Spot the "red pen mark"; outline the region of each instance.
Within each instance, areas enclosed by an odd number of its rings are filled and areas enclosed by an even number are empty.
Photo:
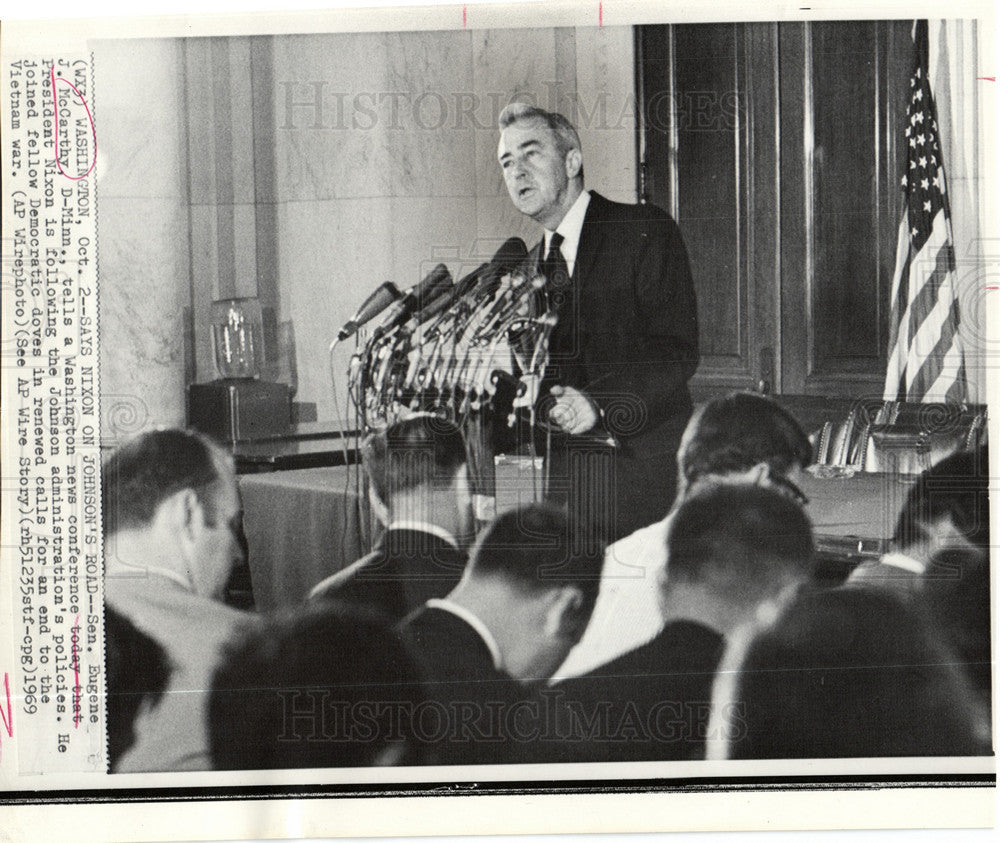
[[[9,685],[9,676],[5,671],[4,676],[4,685],[6,696],[6,715],[0,707],[0,718],[2,718],[4,727],[7,733],[8,737],[13,737],[13,729],[12,710]],[[2,739],[0,739],[0,750],[2,750]],[[2,759],[2,754],[0,754],[0,759]]]
[[[97,150],[96,128],[88,104],[80,92],[69,80],[59,77],[60,81],[64,83],[78,96],[86,111],[92,132],[93,144],[93,158],[88,169],[84,174],[77,176],[69,175],[63,169],[59,157],[59,111],[56,93],[56,78],[53,64],[50,70],[55,119],[54,124],[55,161],[60,172],[64,177],[73,180],[81,180],[90,174],[95,167],[97,158],[96,154]]]
[[[599,27],[603,27],[603,3],[599,1]]]
[[[467,8],[463,4],[462,17],[462,22],[463,28],[467,28]]]
[[[1000,289],[1000,286],[995,285],[991,285],[989,286],[985,286],[984,290],[996,290]]]
[[[994,82],[996,81],[996,77],[977,77],[978,80],[989,81]]]
[[[81,693],[79,665],[79,614],[75,618],[71,636],[71,656],[74,673],[73,704],[73,714],[74,728],[78,728],[81,717]]]

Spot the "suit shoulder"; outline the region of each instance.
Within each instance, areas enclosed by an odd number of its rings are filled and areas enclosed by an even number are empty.
[[[309,599],[322,598],[336,598],[358,581],[365,579],[365,574],[384,566],[387,560],[384,552],[376,549],[347,567],[331,575],[315,585],[310,592]]]
[[[637,236],[641,239],[672,244],[682,239],[679,227],[671,215],[666,211],[658,206],[650,204],[629,204],[613,202],[593,193],[594,214],[591,222],[606,229],[611,228],[620,232],[617,236],[625,238]]]
[[[648,203],[623,203],[612,201],[595,192],[591,192],[591,203],[596,217],[609,221],[635,222],[644,220],[651,221],[674,222],[673,217],[661,207]]]

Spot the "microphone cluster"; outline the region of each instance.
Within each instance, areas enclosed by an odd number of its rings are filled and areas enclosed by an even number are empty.
[[[526,266],[527,248],[520,238],[510,238],[492,258],[454,284],[446,266],[438,264],[423,281],[403,293],[387,282],[374,291],[340,332],[338,339],[354,335],[363,324],[381,316],[381,321],[352,357],[348,374],[350,393],[365,426],[393,421],[418,411],[442,413],[457,421],[482,410],[501,411],[493,402],[499,384],[506,387],[516,381],[514,406],[533,406],[548,358],[548,341],[557,318],[545,306],[545,278]]]

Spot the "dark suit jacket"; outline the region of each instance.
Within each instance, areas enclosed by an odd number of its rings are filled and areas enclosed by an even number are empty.
[[[478,632],[463,619],[447,610],[423,606],[396,627],[427,681],[428,694],[441,721],[425,723],[426,738],[436,749],[435,763],[457,764],[506,763],[512,761],[511,723],[521,713],[515,707],[528,696],[527,691],[509,675],[495,667],[488,647]]]
[[[319,590],[311,599],[330,599],[341,600],[379,612],[393,622],[397,622],[432,598],[445,596],[457,585],[465,567],[466,555],[438,536],[420,531],[392,529],[384,535],[375,550],[317,586]]]
[[[723,637],[713,630],[691,621],[669,623],[654,640],[583,676],[561,682],[544,692],[556,738],[538,741],[531,747],[535,761],[611,761],[678,760],[703,758],[713,679],[723,652]]]
[[[605,411],[608,431],[636,445],[648,440],[663,422],[678,413],[688,413],[692,407],[686,384],[695,371],[699,359],[696,302],[688,257],[678,226],[670,216],[656,206],[619,204],[592,191],[579,242],[572,281],[575,292],[571,313],[561,313],[551,344],[558,348],[566,334],[570,334],[569,352],[550,357],[550,368],[558,369],[558,382],[585,390]],[[531,252],[528,259],[536,263],[541,257],[544,239]],[[618,413],[622,407],[637,408],[640,401],[643,413]]]
[[[552,334],[545,386],[554,383],[575,387],[592,397],[603,413],[600,439],[612,435],[619,445],[614,454],[616,512],[609,539],[615,539],[664,516],[673,502],[676,451],[693,405],[686,385],[699,363],[696,303],[688,256],[678,226],[668,214],[654,205],[620,205],[592,191],[579,242],[572,280],[572,306],[559,312],[559,321]],[[536,265],[542,255],[544,238],[528,256]],[[562,447],[586,447],[586,438],[574,437]]]

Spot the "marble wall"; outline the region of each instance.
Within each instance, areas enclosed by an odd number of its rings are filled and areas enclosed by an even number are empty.
[[[190,257],[186,154],[184,108],[182,43],[176,40],[105,41],[95,44],[95,87],[93,104],[98,135],[97,202],[100,321],[100,385],[102,408],[102,437],[105,441],[159,424],[182,424],[184,420],[184,309],[190,302],[189,277]]]
[[[371,290],[385,279],[405,287],[417,282],[440,260],[458,278],[488,258],[511,235],[533,242],[541,232],[511,207],[496,160],[496,116],[507,102],[524,98],[561,111],[577,123],[583,140],[587,186],[621,201],[635,201],[635,133],[631,27],[597,27],[103,42],[97,46],[97,115],[102,153],[99,193],[103,394],[128,397],[134,407],[133,427],[183,423],[185,382],[215,378],[208,319],[212,299],[256,294],[272,315],[269,375],[285,380],[297,372],[296,402],[316,406],[320,421],[346,414],[345,375],[351,342],[334,355],[339,408],[335,406],[327,348],[337,331]]]
[[[511,207],[496,160],[496,116],[508,101],[528,98],[580,120],[588,186],[622,201],[635,201],[635,174],[632,33],[630,28],[540,29],[283,37],[273,39],[276,228],[281,319],[293,323],[297,347],[298,401],[316,402],[320,420],[343,414],[344,376],[353,342],[335,352],[333,370],[342,406],[335,408],[326,347],[371,289],[387,279],[402,288],[417,282],[438,262],[445,262],[456,279],[485,260],[511,235],[533,243],[541,231]]]

